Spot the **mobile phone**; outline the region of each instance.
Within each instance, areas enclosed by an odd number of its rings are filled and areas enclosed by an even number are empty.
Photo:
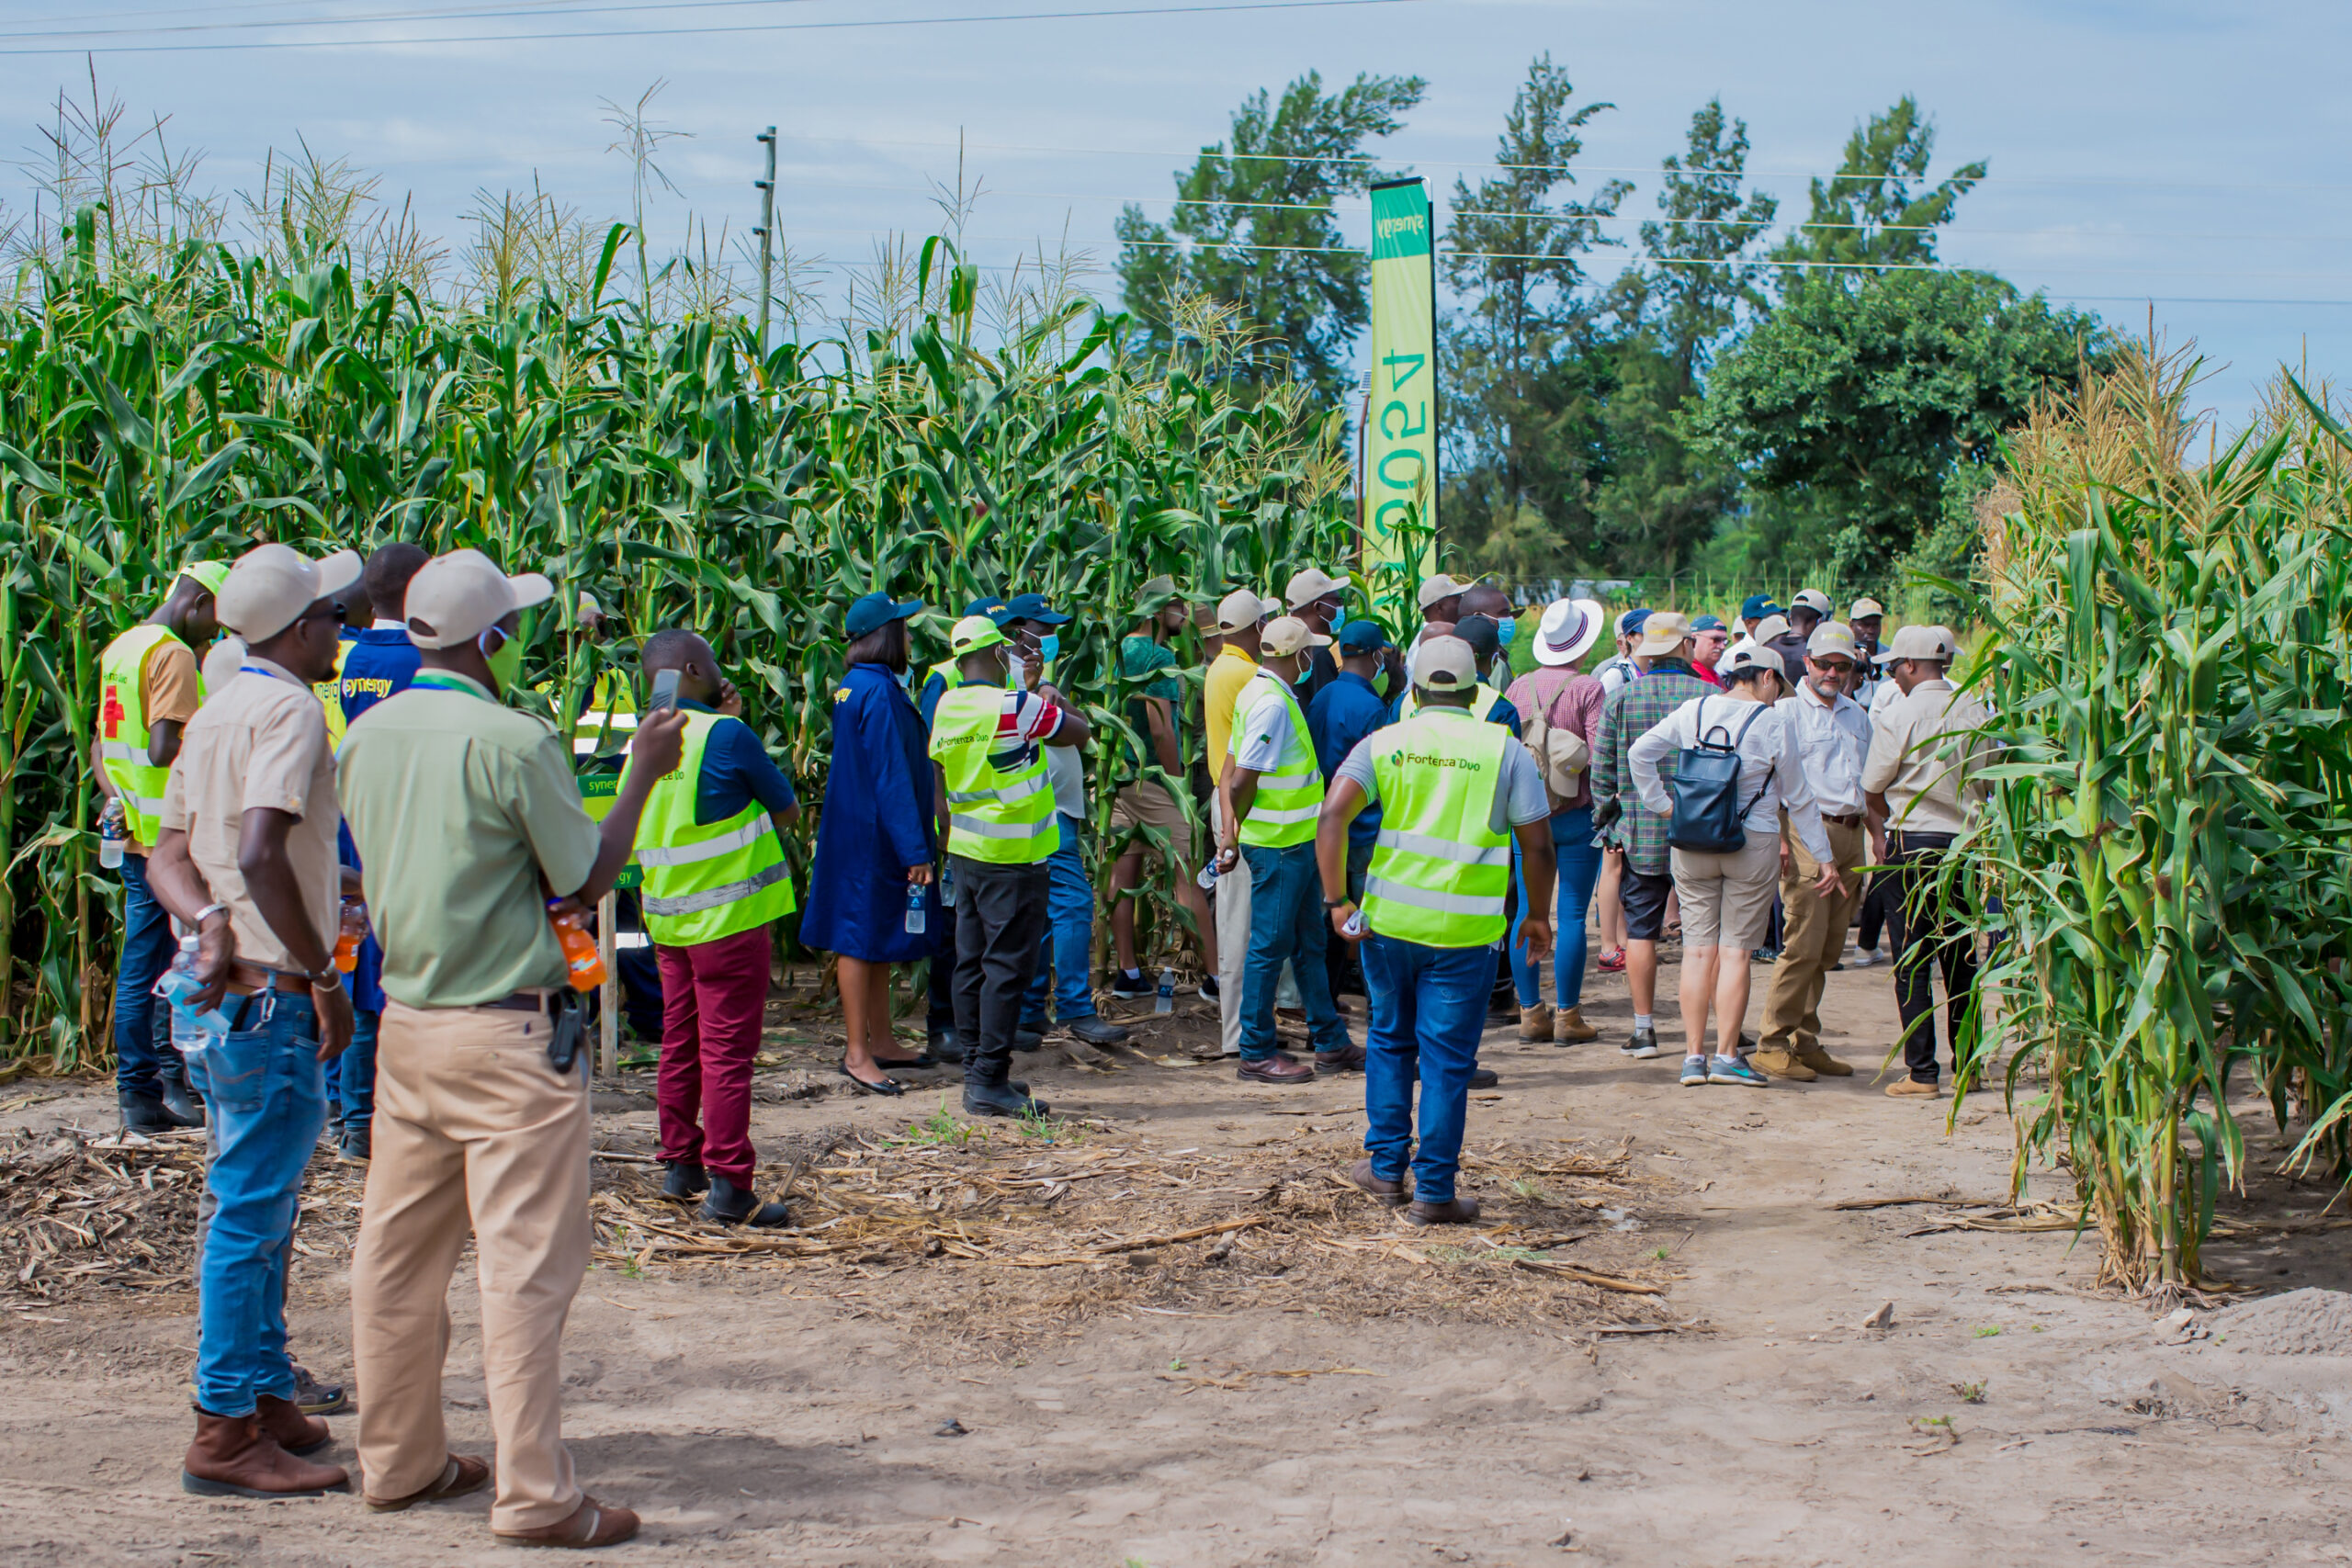
[[[664,668],[655,673],[651,689],[650,711],[660,711],[675,706],[681,672],[677,668]]]

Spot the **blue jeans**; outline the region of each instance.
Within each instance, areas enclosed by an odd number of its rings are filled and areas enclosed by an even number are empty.
[[[158,1069],[168,1064],[176,1077],[177,1065],[166,1037],[158,1040],[158,1006],[152,990],[177,952],[168,916],[148,890],[145,857],[126,853],[120,869],[124,888],[123,919],[115,995],[114,1038],[118,1059],[118,1089],[120,1093],[153,1097],[159,1093]]]
[[[1240,849],[1250,877],[1250,931],[1245,963],[1239,1052],[1245,1060],[1264,1061],[1276,1053],[1275,997],[1283,964],[1290,963],[1317,1052],[1340,1052],[1350,1044],[1346,1028],[1332,1001],[1326,963],[1328,930],[1313,841],[1279,849],[1245,844]]]
[[[1024,999],[1023,1026],[1043,1028],[1049,987],[1053,993],[1055,1018],[1064,1024],[1095,1015],[1091,979],[1093,888],[1086,873],[1080,838],[1085,825],[1066,814],[1059,816],[1060,846],[1047,861],[1050,876],[1047,928],[1041,941],[1035,972]]]
[[[346,1131],[368,1129],[372,1120],[378,1039],[380,1028],[381,1011],[355,1010],[353,1037],[347,1049],[325,1067],[324,1082],[340,1126]]]
[[[314,1003],[306,996],[272,992],[242,1000],[232,1021],[243,1025],[205,1052],[202,1069],[219,1145],[206,1178],[215,1206],[203,1244],[199,1269],[199,1342],[196,1381],[198,1405],[214,1416],[241,1416],[254,1412],[257,1394],[291,1397],[295,1379],[286,1349],[285,1277],[303,1172],[327,1117]]]
[[[1452,1201],[1464,1131],[1468,1090],[1495,975],[1492,947],[1436,948],[1372,934],[1360,944],[1369,1003],[1365,1089],[1368,1126],[1365,1144],[1374,1176],[1400,1181],[1409,1162],[1416,1201],[1437,1203]],[[1420,1088],[1418,1149],[1412,1134],[1415,1081]]]
[[[1586,921],[1601,863],[1601,852],[1592,843],[1593,832],[1589,807],[1552,817],[1550,824],[1558,861],[1554,954],[1556,1005],[1562,1009],[1579,1007],[1588,948]],[[1518,925],[1527,910],[1524,874],[1521,874],[1515,899],[1510,950],[1511,969],[1518,1000],[1521,1008],[1531,1008],[1542,1001],[1537,971],[1517,943]],[[1519,862],[1519,851],[1513,846],[1514,865]]]

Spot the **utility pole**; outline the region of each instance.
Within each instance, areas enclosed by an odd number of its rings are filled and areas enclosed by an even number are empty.
[[[759,312],[759,346],[763,363],[768,349],[771,309],[774,236],[775,184],[776,169],[776,129],[772,124],[755,139],[765,147],[765,177],[754,183],[762,194],[762,224],[756,231],[760,240],[761,299]]]

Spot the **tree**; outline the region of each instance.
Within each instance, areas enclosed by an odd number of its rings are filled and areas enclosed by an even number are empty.
[[[1238,309],[1247,325],[1266,341],[1266,350],[1248,361],[1241,378],[1259,383],[1293,377],[1312,384],[1325,407],[1337,406],[1349,384],[1351,344],[1368,320],[1366,258],[1347,245],[1329,208],[1335,197],[1362,193],[1378,175],[1364,142],[1394,133],[1427,88],[1423,78],[1362,75],[1339,94],[1326,96],[1319,73],[1309,73],[1288,85],[1277,104],[1264,89],[1248,98],[1231,118],[1229,141],[1204,147],[1194,165],[1176,177],[1179,204],[1168,224],[1154,222],[1136,205],[1125,207],[1115,225],[1122,247],[1119,267],[1125,301],[1154,349],[1165,352],[1181,333],[1177,307],[1190,294]]]
[[[1555,188],[1576,181],[1570,165],[1583,149],[1579,131],[1610,104],[1595,102],[1572,107],[1573,84],[1547,54],[1532,62],[1498,141],[1496,175],[1473,186],[1457,177],[1447,233],[1446,277],[1465,303],[1447,322],[1444,345],[1447,442],[1455,457],[1458,535],[1474,547],[1490,536],[1506,552],[1486,561],[1498,570],[1522,571],[1562,555],[1561,537],[1583,535],[1599,448],[1597,387],[1590,360],[1592,304],[1579,294],[1586,278],[1580,256],[1606,240],[1599,220],[1613,214],[1631,184],[1611,180],[1588,201],[1552,202]]]
[[[1717,343],[1734,327],[1740,305],[1761,309],[1761,267],[1744,259],[1747,246],[1770,229],[1778,212],[1778,199],[1762,192],[1741,193],[1749,135],[1744,120],[1727,121],[1718,97],[1693,113],[1685,154],[1662,160],[1664,175],[1658,204],[1664,221],[1645,221],[1640,231],[1645,256],[1643,281],[1654,303],[1659,340],[1685,379],[1694,383]]]
[[[1915,99],[1905,94],[1883,115],[1875,116],[1849,137],[1838,172],[1827,181],[1811,181],[1811,214],[1804,226],[1773,253],[1775,261],[1837,265],[1791,268],[1783,276],[1783,292],[1803,287],[1807,272],[1833,276],[1857,267],[1879,272],[1891,267],[1928,265],[1936,261],[1936,230],[1951,220],[1958,200],[1985,176],[1988,165],[1980,161],[1964,165],[1938,184],[1923,188],[1937,136],[1932,120],[1922,117]]]
[[[2052,307],[2041,295],[2024,298],[2004,279],[1976,272],[1898,271],[1833,285],[1812,283],[1795,291],[1716,359],[1693,430],[1723,457],[1744,466],[1752,483],[1778,492],[1801,492],[1826,516],[1843,520],[1826,545],[1830,573],[1841,584],[1881,576],[1940,516],[1946,477],[1955,464],[1990,464],[2001,431],[2020,420],[2042,388],[2103,362],[2109,345],[2095,314]]]

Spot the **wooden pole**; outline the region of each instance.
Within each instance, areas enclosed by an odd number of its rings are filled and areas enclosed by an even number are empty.
[[[608,890],[600,902],[598,911],[598,945],[605,976],[600,990],[600,1006],[598,1068],[600,1076],[611,1078],[617,1073],[617,1045],[621,989],[616,963],[616,924],[617,918],[617,897]]]

